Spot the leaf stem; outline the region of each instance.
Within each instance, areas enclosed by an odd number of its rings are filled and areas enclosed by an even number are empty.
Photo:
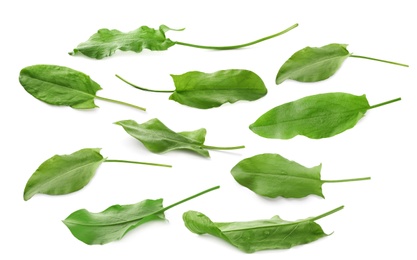
[[[171,169],[172,165],[162,164],[155,163],[143,162],[133,161],[123,160],[111,159],[107,159],[103,162],[112,162],[125,163],[138,164],[154,166],[169,167],[170,167]]]
[[[349,182],[356,181],[369,180],[372,178],[370,177],[364,177],[362,178],[347,179],[337,180],[322,180],[323,183],[332,183]]]
[[[174,207],[187,201],[193,199],[211,191],[215,190],[219,188],[220,188],[220,186],[216,186],[211,188],[196,194],[187,198],[170,205],[162,209],[155,213],[154,214],[162,212],[164,212],[169,209]]]
[[[229,150],[242,149],[246,147],[244,145],[240,146],[226,147],[220,147],[214,146],[202,145],[202,148],[210,149],[215,150]]]
[[[116,100],[111,99],[98,96],[95,96],[96,99],[97,97],[97,99],[110,102],[123,105],[135,108],[136,109],[143,110],[141,111],[146,111],[146,108],[145,108],[138,106],[128,103]]]
[[[133,87],[144,91],[154,92],[167,93],[171,93],[175,91],[171,90],[153,90],[141,87],[134,84],[126,80],[120,76],[116,74],[115,76],[124,82]]]
[[[395,102],[402,100],[400,99],[402,98],[398,98],[391,100],[381,103],[371,106],[370,107],[369,109],[371,109],[382,106]]]
[[[379,59],[368,57],[364,56],[356,55],[351,54],[350,57],[366,59],[376,61],[387,63],[391,64],[396,65],[407,67],[409,67],[409,65],[404,64],[390,61]]]
[[[205,49],[222,50],[228,50],[241,48],[256,44],[257,43],[276,37],[281,35],[297,27],[299,23],[296,23],[290,27],[280,32],[263,38],[247,43],[238,45],[228,46],[206,46],[193,44],[176,41],[175,43],[180,45],[192,47]]]
[[[318,216],[310,218],[310,220],[315,221],[319,219],[323,218],[332,214],[343,209],[344,207],[345,206],[341,206],[339,207],[334,209]]]

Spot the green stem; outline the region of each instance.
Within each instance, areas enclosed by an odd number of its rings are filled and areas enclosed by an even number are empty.
[[[334,209],[318,216],[310,218],[310,220],[315,221],[319,219],[323,218],[334,213],[343,209],[344,207],[345,206],[341,206],[339,207]]]
[[[397,98],[395,99],[381,103],[371,106],[370,107],[369,109],[371,109],[382,106],[395,102],[402,100],[400,99],[402,98]]]
[[[409,67],[409,65],[404,64],[390,61],[379,59],[368,57],[364,56],[356,55],[351,54],[350,57],[366,59],[376,61],[392,64],[406,67]]]
[[[123,160],[111,159],[107,159],[103,162],[112,162],[125,163],[138,164],[154,166],[169,167],[170,167],[171,169],[172,165],[162,164],[155,163],[143,162],[133,161]]]
[[[126,80],[120,76],[116,74],[115,76],[124,82],[133,87],[144,91],[154,92],[167,93],[172,93],[175,91],[171,90],[154,90],[141,87],[134,84]]]
[[[229,150],[242,149],[246,147],[244,145],[240,146],[228,147],[220,147],[214,146],[202,145],[202,148],[210,149],[215,150]]]
[[[137,109],[141,110],[146,111],[146,108],[141,107],[128,103],[116,100],[106,98],[98,96],[95,96],[96,99],[97,97],[97,99],[110,102],[123,105],[135,108],[136,109]]]
[[[228,46],[208,46],[198,45],[176,41],[175,43],[181,45],[192,47],[205,49],[222,50],[228,50],[241,48],[256,44],[257,43],[276,37],[281,35],[297,27],[298,25],[299,24],[295,24],[290,27],[280,32],[263,38],[247,43],[238,45]]]
[[[361,178],[348,179],[336,180],[322,180],[323,183],[334,183],[345,182],[360,181],[365,180],[369,180],[372,178],[370,177],[365,177]]]
[[[164,208],[163,208],[157,212],[153,213],[156,214],[162,212],[164,212],[169,209],[174,207],[187,201],[193,199],[211,191],[215,190],[219,188],[220,188],[220,186],[216,186],[211,188],[196,194],[187,198],[170,205]]]

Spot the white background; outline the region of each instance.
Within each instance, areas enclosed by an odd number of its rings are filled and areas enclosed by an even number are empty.
[[[197,1],[27,1],[2,1],[0,9],[2,89],[1,100],[1,162],[0,259],[97,259],[102,258],[135,259],[173,257],[211,259],[306,259],[371,259],[386,258],[416,259],[415,243],[416,225],[415,203],[417,178],[415,170],[417,93],[416,88],[416,46],[415,34],[416,16],[413,1],[227,1],[223,0]],[[371,105],[400,97],[402,101],[369,111],[356,127],[332,138],[315,140],[299,137],[288,140],[264,139],[252,133],[247,127],[262,114],[277,105],[309,95],[327,92],[345,92],[359,95],[366,94]],[[194,235],[183,226],[182,213],[188,210],[202,211],[214,221],[241,221],[269,218],[277,214],[285,219],[292,220],[320,214],[344,204],[345,209],[318,222],[330,236],[309,244],[286,250],[273,250],[247,254],[214,237]],[[264,199],[236,183],[229,171],[241,159],[265,152],[276,153],[309,167],[323,163],[322,179],[335,179],[371,176],[371,181],[322,185],[325,199],[312,196],[302,199]],[[131,81],[148,88],[174,89],[170,74],[180,74],[194,70],[209,72],[230,68],[250,69],[262,77],[269,91],[268,95],[256,102],[241,102],[207,110],[190,108],[168,100],[169,94],[141,92],[119,81],[113,74],[118,73]],[[83,208],[97,213],[114,204],[130,204],[146,199],[164,198],[165,206],[216,185],[222,185],[219,189],[166,212],[167,222],[154,222],[141,226],[127,234],[122,240],[101,246],[88,246],[74,238],[62,222],[71,212]],[[101,27],[129,31],[143,25],[157,28],[161,23],[176,28],[187,27],[184,32],[170,32],[166,35],[173,40],[208,45],[228,45],[247,42],[282,30],[298,22],[299,27],[280,37],[240,50],[219,52],[175,46],[164,52],[120,53],[103,60],[92,60],[81,56],[73,57],[66,54]],[[48,105],[32,97],[18,83],[20,69],[33,64],[56,64],[70,67],[89,75],[104,88],[98,95],[130,102],[148,108],[147,113],[114,104],[98,101],[99,109],[84,111]],[[55,154],[68,154],[87,147],[102,147],[102,155],[115,159],[150,161],[172,164],[173,169],[121,164],[102,164],[92,182],[80,191],[66,196],[37,195],[27,202],[23,201],[23,191],[27,180],[41,163]],[[407,63],[410,68],[351,58],[347,59],[338,73],[328,80],[312,84],[287,81],[277,86],[274,81],[279,67],[296,51],[307,46],[322,46],[330,43],[347,43],[350,51],[356,54]],[[188,152],[178,151],[160,155],[151,153],[112,122],[131,118],[141,123],[156,117],[175,131],[193,130],[203,127],[208,130],[206,144],[221,146],[246,145],[246,149],[229,152],[212,151],[210,160]]]

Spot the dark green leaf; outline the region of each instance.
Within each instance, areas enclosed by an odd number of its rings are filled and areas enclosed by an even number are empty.
[[[306,97],[275,107],[264,114],[253,123],[249,128],[255,133],[266,138],[289,139],[297,135],[303,135],[315,139],[331,137],[351,128],[364,116],[367,110],[394,102],[402,100],[399,98],[372,106],[369,105],[365,95],[360,96],[344,93],[326,93]]]
[[[186,226],[191,232],[198,234],[209,234],[220,238],[231,244],[244,252],[251,253],[262,250],[275,249],[287,249],[297,245],[306,244],[327,236],[319,225],[314,221],[331,214],[342,209],[342,206],[319,216],[295,221],[286,221],[275,215],[272,219],[266,220],[260,220],[244,222],[212,222],[208,217],[201,213],[194,211],[188,211],[183,214],[183,219]]]
[[[159,120],[155,118],[141,124],[139,124],[133,120],[127,120],[116,122],[115,124],[122,126],[126,132],[141,142],[150,151],[156,153],[163,153],[174,150],[191,150],[205,157],[209,157],[209,153],[206,149],[228,150],[244,148],[244,146],[230,147],[217,147],[204,145],[206,131],[204,128],[190,132],[183,132],[177,133],[173,131],[166,126]]]
[[[345,59],[349,57],[366,59],[381,62],[407,67],[408,65],[390,61],[373,58],[369,57],[350,54],[346,48],[348,44],[338,44],[334,43],[317,48],[318,47],[307,47],[296,52],[282,65],[276,77],[276,84],[279,84],[288,79],[290,79],[302,82],[315,82],[327,79],[336,73],[341,66]]]
[[[170,165],[144,162],[108,159],[104,158],[100,153],[100,149],[85,148],[73,153],[69,155],[56,155],[42,163],[32,176],[31,176],[26,185],[24,193],[24,199],[27,200],[38,193],[53,195],[60,195],[78,191],[90,182],[101,163],[106,162],[112,162],[138,164],[167,167],[173,167]]]
[[[180,75],[172,75],[176,89],[169,99],[188,106],[204,109],[218,107],[227,102],[232,103],[241,100],[246,100],[251,101],[259,99],[267,94],[267,90],[264,83],[260,77],[251,71],[232,69],[230,70],[223,70],[212,73],[205,73],[196,71],[190,72]]]
[[[314,82],[326,79],[333,75],[340,67],[346,58],[348,58],[350,54],[346,48],[347,44],[330,44],[319,48],[313,47],[307,47],[295,53],[283,64],[278,73],[276,79],[276,84],[280,84],[287,79],[291,79],[303,82]]]
[[[43,162],[27,182],[24,192],[24,199],[27,200],[36,194],[40,193],[42,194],[57,195],[66,194],[80,190],[92,179],[97,169],[105,159],[100,153],[100,149],[96,149],[86,148],[87,149],[82,149],[69,155],[56,155]]]
[[[54,65],[32,65],[21,70],[19,78],[20,83],[24,87],[26,91],[39,100],[52,105],[67,106],[78,109],[91,109],[97,107],[94,102],[95,98],[106,101],[128,106],[142,110],[147,110],[141,107],[120,101],[97,96],[96,92],[101,89],[100,85],[95,82],[87,75],[81,72],[66,67]]]
[[[150,50],[159,51],[166,50],[176,43],[165,37],[165,31],[174,30],[164,25],[161,25],[158,30],[153,29],[146,26],[142,26],[136,30],[126,33],[121,32],[117,30],[101,29],[95,34],[90,37],[86,42],[80,43],[74,51],[69,54],[74,55],[79,52],[91,58],[101,59],[112,55],[116,50],[140,52],[145,48]]]
[[[187,201],[219,188],[219,185],[194,195],[164,208],[162,204],[163,200],[162,199],[154,200],[144,200],[138,203],[129,205],[114,205],[99,213],[92,213],[84,209],[76,211],[69,215],[63,222],[69,229],[76,238],[85,243],[90,245],[95,244],[104,244],[121,239],[126,233],[139,226],[150,221],[165,219],[164,212],[169,209]]]
[[[287,198],[301,198],[313,194],[324,198],[322,191],[322,184],[328,182],[343,182],[365,180],[369,180],[369,177],[353,179],[337,180],[321,180],[320,171],[321,173],[321,164],[317,166],[310,168],[305,167],[293,161],[290,161],[278,154],[260,154],[243,160],[233,167],[231,173],[237,182],[258,194],[264,196],[274,198],[279,196]]]
[[[87,75],[83,73],[66,67],[51,65],[33,65],[25,68],[21,70],[19,79],[21,84],[31,95],[40,100],[49,104],[63,106],[69,106],[80,109],[87,109],[97,107],[94,102],[94,99],[97,91],[101,89],[101,87]]]

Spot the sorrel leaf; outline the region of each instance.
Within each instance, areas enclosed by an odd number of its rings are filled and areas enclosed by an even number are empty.
[[[85,42],[81,43],[75,48],[73,52],[69,52],[70,55],[81,53],[90,58],[101,59],[113,55],[116,50],[137,52],[138,53],[145,49],[156,51],[166,50],[174,45],[180,45],[197,48],[220,50],[228,50],[242,48],[279,36],[293,29],[299,25],[295,24],[290,27],[278,33],[244,44],[229,46],[208,46],[193,44],[177,41],[173,41],[166,37],[165,33],[170,30],[180,31],[184,29],[174,30],[165,25],[161,25],[158,30],[153,29],[146,26],[142,26],[135,30],[127,33],[123,33],[118,30],[100,29],[97,33],[93,35]]]
[[[41,101],[52,105],[65,106],[69,106],[76,109],[91,109],[97,107],[93,99],[97,99],[120,104],[136,108],[136,109],[145,110],[145,108],[140,107],[120,101],[102,97],[96,95],[97,91],[102,89],[99,84],[92,80],[88,75],[70,68],[56,65],[32,65],[21,70],[19,80],[21,84],[29,94]]]
[[[273,198],[280,196],[287,198],[301,198],[313,194],[324,198],[322,191],[322,183],[343,182],[365,180],[369,180],[369,177],[353,179],[337,180],[321,180],[321,164],[317,166],[310,168],[305,167],[293,161],[287,159],[278,154],[260,154],[243,160],[238,163],[232,168],[231,173],[237,182],[243,186],[262,196]]]
[[[171,205],[163,208],[162,199],[153,200],[147,199],[132,205],[114,205],[99,213],[92,213],[84,209],[76,211],[69,215],[63,222],[77,239],[89,245],[96,244],[104,244],[121,239],[125,234],[138,226],[151,221],[165,219],[164,212],[169,209],[206,193],[219,188],[219,186],[216,186],[187,198]]]
[[[362,56],[354,55],[350,53],[346,48],[348,44],[338,44],[334,43],[320,47],[306,47],[294,53],[280,68],[276,77],[276,84],[280,84],[287,79],[303,82],[315,82],[327,79],[328,78],[335,74],[347,57],[362,58],[372,60],[408,67],[408,65],[399,63]]]
[[[126,51],[141,52],[144,48],[155,51],[159,51],[166,50],[176,43],[166,38],[165,33],[170,30],[176,30],[163,25],[161,25],[158,30],[153,29],[146,26],[142,26],[135,30],[127,33],[124,33],[118,30],[100,29],[97,33],[93,35],[85,42],[79,44],[70,55],[74,55],[79,52],[91,58],[100,59],[113,55],[116,50]]]
[[[135,120],[125,120],[114,123],[121,126],[122,126],[128,134],[140,141],[150,151],[154,153],[163,153],[175,150],[190,150],[199,154],[205,157],[210,157],[207,149],[222,150],[228,150],[245,148],[244,146],[228,147],[217,147],[204,145],[206,130],[202,129],[190,132],[183,132],[177,133],[173,131],[166,126],[159,120],[155,118],[139,125]]]
[[[367,110],[401,100],[400,98],[381,103],[376,105],[370,106],[365,95],[357,96],[346,93],[324,93],[305,97],[298,100],[280,105],[270,110],[257,119],[250,127],[252,131],[260,136],[267,138],[288,139],[298,135],[302,135],[314,139],[326,138],[336,135],[349,129],[355,126],[358,121],[364,116]]]
[[[156,166],[171,167],[170,165],[121,160],[116,160],[104,158],[100,153],[100,148],[85,148],[68,155],[55,155],[42,163],[29,179],[24,190],[24,200],[28,200],[36,194],[61,195],[71,193],[81,189],[90,182],[99,166],[104,162],[116,162],[151,165]]]
[[[287,249],[299,245],[310,243],[328,235],[324,233],[321,227],[315,221],[343,209],[342,206],[318,216],[295,221],[287,221],[282,219],[278,216],[265,220],[259,220],[243,222],[213,222],[206,216],[200,212],[190,211],[184,213],[183,218],[185,225],[191,232],[198,234],[209,234],[220,238],[241,250],[247,253],[251,253],[262,250],[275,249]]]
[[[197,71],[193,71],[178,75],[171,75],[175,85],[175,91],[165,90],[153,90],[140,87],[127,81],[120,76],[116,75],[121,80],[134,87],[145,91],[156,92],[173,92],[169,99],[188,106],[203,109],[218,107],[227,102],[234,103],[240,100],[246,100],[251,101],[259,99],[267,94],[267,90],[264,83],[260,77],[252,71],[236,69],[223,70],[212,73],[206,73]]]

